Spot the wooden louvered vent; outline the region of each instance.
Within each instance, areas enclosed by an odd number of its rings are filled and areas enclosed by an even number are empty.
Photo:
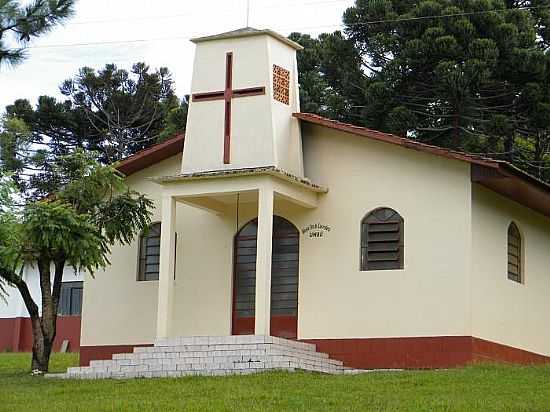
[[[521,262],[522,258],[521,253],[522,248],[521,241],[521,235],[518,228],[515,223],[510,223],[508,230],[508,278],[516,282],[521,283],[522,281],[522,277],[521,275],[522,271]]]
[[[378,270],[403,269],[404,246],[403,241],[403,218],[395,211],[388,208],[380,208],[371,212],[363,219],[361,227],[361,270]]]

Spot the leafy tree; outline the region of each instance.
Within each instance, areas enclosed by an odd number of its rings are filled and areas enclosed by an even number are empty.
[[[114,167],[100,164],[92,154],[79,150],[71,154],[59,157],[45,176],[49,179],[50,187],[57,187],[46,198],[26,203],[21,209],[11,208],[0,208],[0,290],[5,291],[6,285],[15,287],[20,292],[31,319],[33,339],[32,371],[48,372],[49,360],[56,331],[57,314],[63,271],[67,265],[78,271],[84,270],[92,274],[107,265],[110,248],[116,243],[129,244],[134,238],[135,234],[149,226],[151,216],[152,202],[142,195],[128,189],[123,182],[123,178]],[[34,265],[38,267],[42,301],[41,308],[36,304],[21,273],[24,265]],[[9,184],[5,179],[0,182],[0,200],[7,198],[10,191]]]
[[[184,131],[186,125],[188,110],[188,97],[186,96],[181,102],[179,106],[171,109],[166,113],[164,120],[164,129],[160,132],[158,140],[162,141],[172,137]]]
[[[339,120],[361,124],[361,110],[356,109],[363,104],[365,98],[364,93],[369,80],[364,71],[364,66],[360,55],[353,42],[347,39],[339,31],[331,34],[322,34],[316,40],[307,34],[293,33],[288,37],[304,46],[304,50],[298,53],[298,67],[300,86],[300,99],[301,111],[313,113]]]
[[[84,67],[76,77],[63,83],[62,90],[71,98],[63,101],[47,96],[41,96],[34,108],[28,100],[20,99],[6,107],[6,113],[0,123],[0,157],[2,170],[9,172],[27,197],[32,193],[35,199],[46,195],[56,188],[50,186],[51,179],[43,176],[51,172],[51,166],[57,157],[68,154],[77,149],[83,149],[95,153],[100,161],[109,164],[144,148],[182,132],[186,123],[188,102],[186,98],[180,101],[175,97],[169,72],[164,68],[152,74],[144,64],[135,64],[133,75],[110,64],[97,73]]]
[[[542,178],[550,178],[550,140],[547,127],[549,74],[547,51],[550,44],[550,0],[509,1],[505,0],[462,1],[456,0],[358,0],[344,14],[344,33],[322,34],[317,40],[306,36],[292,35],[307,48],[298,58],[301,90],[305,94],[301,109],[315,112],[356,124],[394,133],[441,146],[473,152],[508,160]],[[360,72],[367,78],[359,81],[357,65],[350,62],[359,62]]]
[[[0,0],[0,67],[3,65],[14,65],[21,62],[25,56],[25,52],[24,45],[33,37],[37,37],[49,31],[57,25],[62,23],[74,14],[74,0],[36,0],[23,6],[20,1],[10,0]],[[18,43],[21,47],[9,47],[13,43]]]
[[[1,121],[0,136],[0,163],[4,172],[10,171],[14,179],[17,184],[22,184],[23,176],[25,172],[25,164],[24,155],[20,155],[22,151],[27,152],[29,149],[31,141],[31,132],[27,124],[22,120],[18,118],[10,118],[6,117]]]
[[[535,25],[530,13],[517,9],[518,5],[500,0],[466,1],[429,0],[420,2],[381,0],[370,1],[360,0],[343,14],[347,34],[365,54],[377,71],[367,92],[368,100],[376,103],[367,108],[368,121],[385,130],[411,132],[416,138],[455,148],[468,148],[470,144],[475,145],[491,131],[487,126],[495,121],[494,116],[505,116],[508,122],[515,123],[516,99],[526,78],[539,75],[544,54],[537,45]],[[502,138],[511,139],[513,134]]]
[[[102,154],[102,161],[109,162],[119,160],[166,137],[168,132],[182,130],[185,126],[187,101],[180,102],[174,93],[171,73],[164,67],[152,73],[146,63],[135,63],[130,72],[118,68],[113,64],[106,65],[104,69],[98,71],[85,67],[80,70],[77,76],[64,82],[61,87],[61,92],[70,99],[70,106],[66,110],[76,112],[79,122],[84,121],[86,126],[85,134],[80,142],[92,150],[96,150]]]

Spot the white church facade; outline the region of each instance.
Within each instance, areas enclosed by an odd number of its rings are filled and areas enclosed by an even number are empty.
[[[155,204],[152,229],[129,246],[113,247],[110,268],[84,280],[81,341],[81,365],[154,343],[157,339],[196,336],[272,335],[316,344],[318,349],[354,368],[414,368],[453,367],[481,360],[529,363],[550,361],[550,331],[547,326],[550,309],[550,187],[506,163],[455,152],[300,112],[296,55],[301,46],[269,30],[246,29],[197,39],[187,133],[146,150],[123,161],[119,166],[131,188],[147,195]]]

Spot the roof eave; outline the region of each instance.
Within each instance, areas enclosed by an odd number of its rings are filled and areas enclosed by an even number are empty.
[[[190,41],[196,44],[209,41],[240,38],[251,37],[263,35],[267,35],[276,39],[284,43],[294,49],[298,51],[302,50],[305,48],[299,44],[276,32],[269,29],[262,29],[260,30],[249,31],[235,32],[235,31],[206,36],[198,37],[190,39]]]
[[[471,168],[471,182],[479,184],[543,215],[550,218],[550,185],[516,167],[508,162],[486,158],[424,144],[393,135],[335,121],[318,116],[305,113],[294,113],[293,116],[303,121],[337,130],[342,132],[364,137],[439,156],[469,163]]]
[[[241,177],[266,175],[275,177],[305,188],[312,191],[320,193],[328,193],[328,188],[313,183],[307,179],[301,178],[283,170],[272,166],[247,168],[238,169],[216,170],[202,172],[182,174],[170,176],[163,176],[155,178],[151,178],[152,181],[162,185],[180,182],[202,180],[223,179]]]
[[[183,152],[184,142],[185,138],[183,134],[179,134],[172,138],[160,143],[154,145],[140,151],[114,164],[116,169],[127,177],[159,162]]]

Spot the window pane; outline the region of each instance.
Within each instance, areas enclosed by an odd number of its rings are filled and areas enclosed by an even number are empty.
[[[58,306],[58,314],[64,316],[74,316],[81,315],[82,301],[83,281],[76,281],[74,282],[63,282],[61,286],[60,300]]]
[[[82,307],[82,295],[83,289],[81,288],[73,288],[71,292],[72,292],[71,297],[71,303],[70,314],[73,315],[81,315]]]
[[[151,280],[158,280],[159,276],[160,250],[160,241],[161,223],[154,223],[145,234],[142,234],[140,242],[140,254],[138,280],[142,280],[146,281]]]
[[[157,236],[150,238],[152,237],[147,238],[146,243],[146,245],[147,247],[160,246],[160,237],[155,237]]]

